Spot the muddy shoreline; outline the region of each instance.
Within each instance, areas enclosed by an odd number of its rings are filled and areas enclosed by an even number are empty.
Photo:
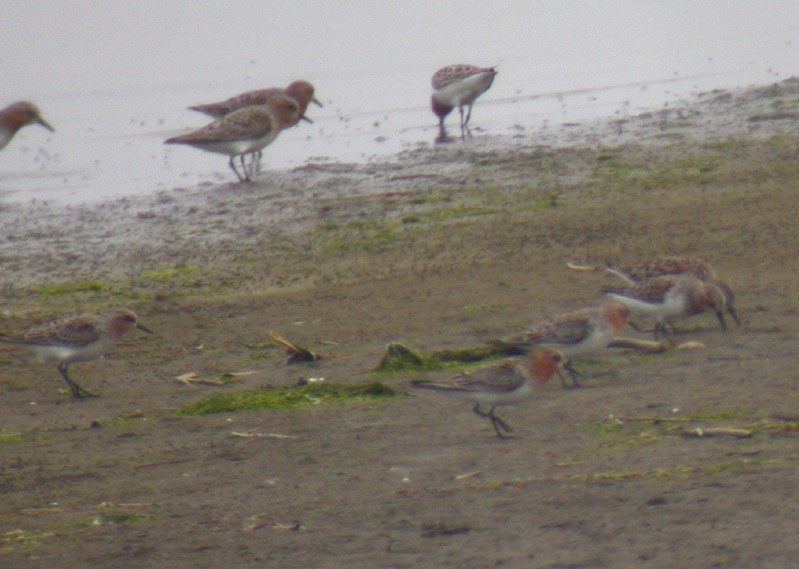
[[[256,184],[185,189],[83,207],[34,202],[1,209],[2,328],[16,328],[50,316],[122,304],[132,307],[157,336],[131,333],[110,357],[70,367],[74,379],[101,397],[71,401],[55,369],[14,350],[0,349],[0,565],[12,567],[348,567],[523,567],[560,568],[792,567],[799,552],[794,532],[797,467],[799,297],[796,293],[799,156],[799,82],[791,81],[737,92],[712,92],[683,107],[500,139],[478,136],[466,143],[412,150],[387,163],[310,165],[287,172],[267,172]],[[529,406],[509,409],[502,415],[517,431],[504,442],[462,402],[410,389],[420,373],[373,374],[390,340],[424,351],[479,346],[549,316],[598,303],[608,274],[569,270],[566,261],[598,265],[606,259],[634,261],[672,254],[701,255],[735,286],[741,326],[722,333],[711,314],[689,320],[678,338],[701,347],[649,355],[617,349],[575,362],[586,387],[569,390],[552,381]],[[294,409],[246,410],[185,417],[176,412],[216,394],[294,386],[312,378],[349,385],[379,379],[404,395],[388,400],[314,404]],[[286,355],[267,335],[270,329],[327,357],[312,364],[282,365]],[[185,384],[177,377],[229,378],[231,373],[247,372],[224,384]],[[696,436],[701,432],[749,432],[749,436]],[[627,328],[624,336],[650,339]],[[424,371],[426,378],[454,371]]]
[[[528,134],[511,137],[478,136],[464,144],[439,145],[403,152],[392,161],[377,161],[364,164],[317,163],[285,171],[267,171],[254,184],[180,188],[147,196],[124,198],[82,206],[61,206],[56,202],[31,201],[26,204],[11,204],[0,209],[4,238],[0,243],[0,279],[8,285],[25,287],[36,282],[61,282],[75,280],[128,278],[146,269],[182,263],[202,263],[219,254],[265,247],[324,224],[342,201],[361,202],[399,195],[411,195],[437,186],[466,184],[475,174],[475,162],[498,156],[575,149],[623,148],[632,145],[655,149],[660,145],[677,143],[700,144],[739,138],[756,139],[792,133],[798,112],[779,97],[781,92],[795,88],[796,80],[789,79],[777,85],[734,91],[718,90],[704,93],[682,106],[584,124],[553,125]],[[501,184],[504,171],[491,172]],[[348,213],[336,211],[336,223]],[[516,174],[508,172],[512,182]]]

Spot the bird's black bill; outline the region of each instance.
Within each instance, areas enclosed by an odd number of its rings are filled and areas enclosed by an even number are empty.
[[[154,334],[154,332],[150,329],[143,325],[139,323],[136,323],[135,326],[138,329],[149,334]]]

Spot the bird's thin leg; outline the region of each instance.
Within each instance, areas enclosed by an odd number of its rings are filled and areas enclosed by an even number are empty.
[[[727,330],[727,326],[724,318],[724,314],[719,310],[718,309],[715,313],[720,325],[722,330],[726,332]]]
[[[573,384],[572,387],[581,387],[576,378],[582,375],[576,369],[572,367],[571,358],[569,358],[564,365],[563,368],[568,372]]]
[[[241,155],[240,156],[240,160],[244,174],[244,181],[250,182],[251,181],[249,168],[246,166],[245,161],[245,155],[243,154]]]
[[[679,334],[679,331],[676,326],[673,320],[671,319],[666,319],[664,326],[664,329],[666,325],[671,328],[671,333],[677,335],[675,334]]]
[[[728,314],[730,315],[738,326],[741,326],[741,323],[737,315],[735,310],[732,306],[728,306],[727,309]]]
[[[468,106],[468,110],[467,115],[465,121],[465,125],[467,128],[470,121],[473,104],[469,104]]]
[[[509,433],[514,430],[503,420],[495,415],[494,412],[495,407],[493,405],[488,413],[484,412],[480,409],[480,405],[478,402],[473,409],[476,414],[482,417],[487,418],[491,421],[493,427],[499,438],[509,438],[505,433]],[[504,434],[501,430],[505,430]]]
[[[435,142],[438,143],[446,143],[451,142],[447,135],[444,124],[444,117],[439,117],[439,135]]]
[[[247,178],[249,182],[256,171],[256,153],[254,152],[249,154],[250,161],[247,165]],[[243,162],[244,157],[242,157]]]
[[[633,321],[632,320],[628,320],[628,325],[638,332],[643,332],[643,329],[637,324]]]
[[[459,106],[460,119],[460,123],[462,136],[462,140],[465,140],[466,126],[466,124],[464,120],[464,114],[463,105]]]
[[[95,396],[94,394],[82,388],[71,379],[68,374],[67,371],[69,364],[60,363],[58,369],[69,388],[74,398],[81,399],[87,396]]]
[[[235,157],[230,155],[229,166],[231,169],[236,175],[240,183],[245,181],[241,174],[238,171],[235,165],[234,159]]]
[[[508,438],[508,435],[505,433],[511,433],[513,430],[505,421],[495,415],[494,412],[495,407],[492,406],[488,414],[489,419],[490,419],[493,426],[498,437],[503,438]]]
[[[654,337],[655,341],[657,341],[660,333],[671,345],[674,345],[674,341],[672,337],[668,332],[665,326],[658,320],[655,325],[654,332]]]

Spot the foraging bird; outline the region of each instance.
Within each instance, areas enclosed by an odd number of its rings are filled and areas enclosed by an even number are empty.
[[[715,284],[701,280],[690,274],[657,277],[632,286],[604,287],[600,290],[613,300],[625,304],[632,313],[656,318],[654,334],[656,341],[660,332],[669,339],[664,324],[668,319],[687,317],[707,311],[714,311],[723,331],[727,329],[722,310],[726,309],[726,298],[724,292]]]
[[[269,100],[277,96],[287,96],[293,98],[299,106],[300,116],[296,121],[286,123],[282,129],[293,127],[302,119],[310,124],[314,122],[304,114],[311,101],[320,107],[324,106],[314,95],[314,86],[309,82],[302,80],[291,82],[286,88],[271,88],[249,91],[220,102],[192,106],[188,108],[208,115],[216,119],[220,119],[231,113],[247,106],[260,105],[266,104]],[[253,163],[251,168],[259,172],[262,150],[253,153]]]
[[[192,106],[188,108],[208,115],[215,119],[220,119],[234,111],[238,110],[247,106],[262,105],[272,98],[279,95],[288,96],[297,101],[300,111],[300,116],[298,120],[304,120],[311,122],[305,115],[308,105],[312,102],[320,107],[324,106],[314,95],[315,90],[312,84],[303,80],[293,82],[285,88],[272,88],[249,91],[220,102]],[[288,124],[283,128],[293,127],[296,123]]]
[[[436,142],[443,142],[448,140],[444,125],[444,120],[454,108],[458,107],[460,114],[461,139],[465,140],[473,105],[476,99],[491,87],[497,72],[494,67],[480,68],[472,65],[461,64],[448,66],[438,70],[432,77],[432,86],[434,91],[431,98],[432,110],[438,116],[440,131]],[[464,106],[468,106],[468,111],[464,118]]]
[[[68,367],[75,362],[97,359],[111,351],[125,333],[133,328],[152,333],[150,329],[139,323],[136,315],[133,311],[123,308],[114,308],[102,314],[84,314],[64,317],[19,333],[0,333],[0,342],[20,346],[33,351],[40,361],[47,363],[57,363],[59,371],[74,397],[79,399],[92,394],[79,386],[68,375]]]
[[[616,332],[628,322],[629,310],[623,303],[612,303],[601,307],[589,308],[561,315],[528,328],[522,332],[507,337],[492,343],[506,349],[511,348],[526,351],[545,346],[559,350],[567,359],[563,368],[570,373],[574,387],[579,387],[576,378],[579,374],[571,365],[572,358],[596,352],[606,348]],[[561,382],[566,386],[565,380],[561,374]]]
[[[513,405],[521,403],[532,397],[537,392],[530,380],[534,380],[537,385],[544,385],[563,364],[563,355],[556,350],[549,348],[542,348],[534,351],[526,358],[511,358],[464,371],[453,378],[435,381],[419,380],[412,382],[413,387],[437,391],[474,402],[473,413],[489,419],[498,437],[505,438],[513,429],[503,420],[495,415],[494,411],[497,406]],[[481,404],[490,406],[488,413],[482,410]]]
[[[741,324],[734,306],[736,296],[733,288],[729,282],[719,277],[709,263],[701,259],[693,257],[665,257],[656,260],[629,266],[623,266],[606,263],[606,269],[611,273],[625,280],[628,284],[633,285],[657,277],[669,275],[691,274],[704,281],[714,284],[724,293],[727,313],[731,316],[738,326]]]
[[[263,105],[253,105],[234,111],[196,131],[168,139],[164,144],[184,144],[207,151],[229,155],[229,165],[236,175],[240,182],[250,181],[250,171],[244,161],[244,155],[258,152],[275,140],[279,133],[289,124],[296,124],[300,116],[299,105],[294,99],[286,96],[278,95],[270,99]],[[243,174],[238,173],[234,160],[236,156],[240,158]]]
[[[54,133],[54,129],[41,115],[41,113],[37,106],[32,103],[25,101],[20,101],[12,104],[4,109],[0,110],[0,149],[4,148],[21,128],[29,124],[39,124]]]

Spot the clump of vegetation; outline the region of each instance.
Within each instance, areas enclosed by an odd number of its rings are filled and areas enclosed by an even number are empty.
[[[378,365],[373,371],[377,373],[402,373],[444,369],[507,356],[506,352],[503,348],[496,346],[484,346],[451,350],[440,350],[427,354],[414,350],[400,343],[389,343],[386,348],[386,352]]]
[[[67,294],[79,292],[94,291],[102,291],[109,287],[105,284],[99,281],[87,280],[68,283],[44,283],[39,285],[34,288],[34,292],[44,295],[52,295]]]
[[[289,409],[312,404],[348,401],[379,400],[400,396],[401,392],[381,382],[363,382],[352,385],[345,385],[329,382],[314,382],[299,387],[279,388],[238,392],[218,395],[195,403],[177,411],[177,416],[189,416],[236,411],[244,409]]]

